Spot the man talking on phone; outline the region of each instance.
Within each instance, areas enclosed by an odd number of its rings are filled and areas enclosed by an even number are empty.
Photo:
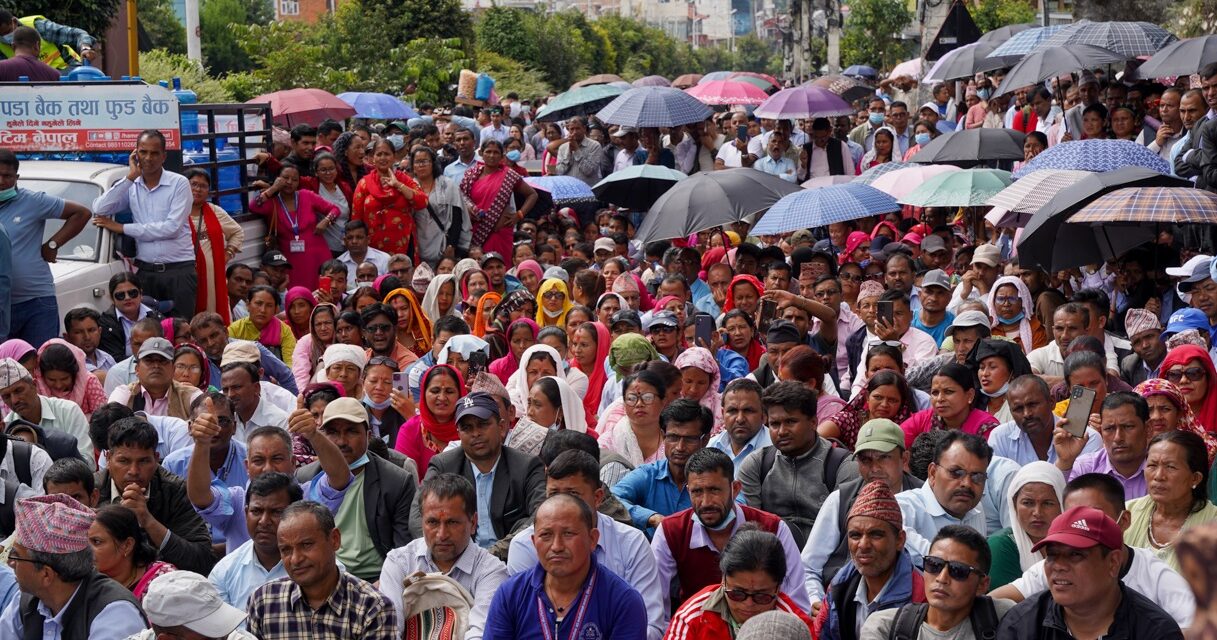
[[[149,129],[139,135],[136,148],[129,156],[129,172],[125,179],[116,183],[93,203],[94,225],[117,234],[124,234],[136,240],[137,249],[135,261],[145,293],[161,301],[173,301],[171,315],[189,320],[194,314],[198,277],[190,228],[185,222],[193,201],[186,177],[163,168],[166,155],[166,139],[159,130]],[[123,224],[113,220],[114,215],[129,208],[135,222]]]

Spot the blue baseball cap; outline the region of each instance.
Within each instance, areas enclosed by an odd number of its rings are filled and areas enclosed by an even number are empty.
[[[1168,323],[1161,337],[1165,339],[1174,334],[1193,329],[1197,329],[1206,332],[1210,331],[1210,325],[1207,317],[1204,312],[1194,308],[1187,308],[1174,312],[1169,318]]]
[[[478,390],[469,394],[457,401],[455,419],[458,423],[464,416],[473,415],[480,419],[499,418],[499,405],[492,395]]]

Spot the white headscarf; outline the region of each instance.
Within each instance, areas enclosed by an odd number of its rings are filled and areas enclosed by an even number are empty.
[[[445,344],[438,355],[437,364],[448,364],[449,357],[449,353],[459,353],[466,362],[475,351],[483,351],[489,358],[489,344],[482,339],[471,335],[464,334],[451,337]]]
[[[547,378],[556,382],[561,396],[561,407],[564,425],[566,429],[586,434],[587,428],[586,417],[582,402],[578,395],[564,379],[552,376],[547,376],[541,379]]]
[[[995,328],[999,323],[996,302],[997,291],[1001,286],[1008,285],[1015,287],[1021,300],[1024,317],[1019,321],[1019,334],[1024,352],[1029,354],[1034,348],[1032,330],[1029,320],[1033,315],[1035,310],[1031,298],[1030,291],[1019,276],[1004,276],[996,281],[988,296],[987,303],[992,324]]]
[[[441,317],[438,307],[438,297],[441,287],[445,284],[452,283],[453,287],[452,301],[449,310],[446,315],[461,317],[459,310],[460,292],[457,288],[455,277],[451,274],[440,274],[431,280],[422,299],[421,307],[425,314],[433,323]]]
[[[554,348],[542,343],[538,343],[525,350],[521,356],[519,368],[509,378],[506,386],[513,404],[516,408],[519,415],[525,415],[530,391],[527,381],[526,369],[533,355],[540,354],[548,355],[556,365],[556,375],[565,381],[567,374],[566,362]]]
[[[1038,553],[1032,553],[1031,548],[1033,544],[1015,514],[1015,500],[1021,488],[1030,483],[1040,483],[1050,485],[1055,492],[1058,502],[1063,504],[1063,494],[1066,482],[1062,472],[1053,464],[1042,461],[1035,461],[1021,468],[1015,475],[1007,487],[1006,496],[1006,508],[1010,509],[1010,520],[1013,537],[1019,552],[1020,567],[1024,572],[1044,558]]]

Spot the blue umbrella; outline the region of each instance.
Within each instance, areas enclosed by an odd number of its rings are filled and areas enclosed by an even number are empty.
[[[600,110],[597,116],[601,121],[608,123],[642,128],[673,127],[704,121],[712,115],[712,110],[696,98],[681,90],[669,87],[638,87],[626,91]]]
[[[386,120],[407,119],[414,118],[420,115],[396,97],[381,93],[357,92],[346,92],[336,96],[356,110],[355,117],[362,118]]]
[[[1105,172],[1127,167],[1142,167],[1166,175],[1171,174],[1171,168],[1167,162],[1144,146],[1128,140],[1091,139],[1087,140],[1062,142],[1046,150],[1014,172],[1013,177],[1017,179],[1036,170],[1049,169],[1061,169]]]
[[[801,191],[783,197],[767,211],[749,233],[756,235],[780,234],[800,229],[805,229],[854,220],[873,215],[899,211],[902,207],[891,196],[869,186],[856,183],[847,183]]]
[[[911,163],[897,162],[887,162],[868,169],[860,174],[853,182],[864,185],[869,185],[877,179],[887,173],[913,166]]]
[[[1019,32],[1004,42],[990,53],[988,57],[1021,56],[1028,54],[1042,42],[1064,27],[1064,25],[1052,25],[1054,26],[1032,28]]]
[[[568,176],[549,176],[533,177],[525,177],[526,182],[535,189],[543,191],[549,194],[555,205],[563,205],[576,204],[596,201],[596,197],[591,188],[581,180]]]
[[[872,79],[877,77],[877,71],[872,67],[865,65],[852,65],[841,72],[841,75],[863,77]]]

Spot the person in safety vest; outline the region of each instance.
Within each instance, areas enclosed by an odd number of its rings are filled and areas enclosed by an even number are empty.
[[[8,11],[0,9],[0,56],[6,59],[14,57],[13,40],[15,28],[23,25],[35,29],[41,38],[40,59],[45,63],[59,70],[64,70],[80,61],[82,57],[92,62],[97,60],[99,53],[95,48],[96,40],[84,30],[56,23],[40,15],[29,16],[18,18]]]

